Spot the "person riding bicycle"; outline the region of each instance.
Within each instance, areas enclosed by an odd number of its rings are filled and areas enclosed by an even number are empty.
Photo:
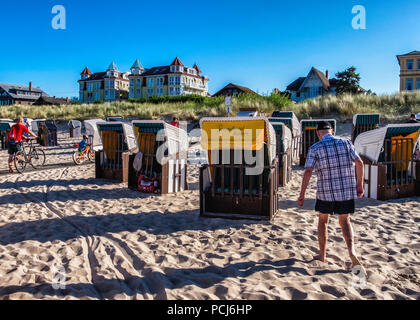
[[[8,159],[9,171],[11,173],[15,172],[14,171],[12,167],[14,159],[14,156],[16,152],[20,151],[20,142],[21,144],[23,138],[25,138],[23,134],[26,133],[36,138],[37,138],[37,135],[35,134],[27,128],[24,124],[24,118],[21,116],[19,116],[16,121],[16,123],[11,129],[8,135],[8,145],[9,161]]]
[[[89,146],[92,144],[88,143],[88,137],[85,135],[83,135],[83,139],[79,144],[79,152],[83,153],[86,149],[88,145]]]

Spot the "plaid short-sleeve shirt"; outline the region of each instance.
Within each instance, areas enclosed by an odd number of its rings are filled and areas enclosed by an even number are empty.
[[[312,168],[316,172],[317,178],[317,200],[333,202],[338,201],[347,201],[357,199],[356,178],[354,161],[360,158],[353,145],[349,140],[341,139],[337,138],[330,134],[326,134],[322,140],[311,147],[308,152],[305,168]]]

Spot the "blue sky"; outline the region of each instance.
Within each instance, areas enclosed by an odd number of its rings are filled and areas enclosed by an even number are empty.
[[[324,1],[242,0],[211,0],[191,1],[187,0],[167,1],[121,0],[113,2],[92,0],[58,0],[20,1],[2,0],[0,6],[0,27],[3,45],[0,51],[0,82],[26,84],[31,81],[51,95],[62,96],[78,96],[78,81],[80,73],[86,65],[93,72],[104,71],[113,60],[121,71],[127,71],[137,57],[146,68],[170,64],[177,55],[185,65],[191,66],[196,63],[210,79],[210,92],[214,93],[228,83],[232,82],[246,86],[261,93],[270,92],[274,87],[284,90],[288,84],[300,76],[305,76],[313,65],[323,71],[328,69],[332,75],[351,65],[357,66],[362,78],[361,85],[378,93],[393,93],[399,90],[399,70],[396,55],[420,49],[420,0],[393,1],[389,0],[328,0]],[[63,5],[67,12],[67,30],[54,30],[51,26],[52,15],[51,10],[54,5]],[[354,5],[366,6],[367,30],[354,30],[351,23],[354,16],[351,11]]]

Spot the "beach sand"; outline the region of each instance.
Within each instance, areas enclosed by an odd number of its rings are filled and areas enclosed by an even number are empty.
[[[78,139],[70,139],[65,127],[60,128],[59,147],[47,148],[47,166],[41,171],[29,171],[23,175],[7,174],[7,151],[0,152],[0,299],[342,299],[420,299],[420,197],[384,202],[367,199],[357,200],[357,213],[352,217],[357,251],[367,271],[367,279],[365,284],[352,274],[346,246],[336,217],[332,217],[329,228],[328,261],[325,265],[312,259],[318,252],[317,229],[317,216],[314,211],[316,178],[312,179],[304,209],[298,208],[297,203],[303,169],[294,166],[292,183],[281,190],[280,212],[273,222],[234,221],[219,219],[204,219],[199,217],[198,165],[189,167],[189,182],[193,190],[166,196],[145,195],[130,190],[123,184],[94,179],[94,165],[90,164],[77,167],[72,164],[73,145]],[[338,135],[349,137],[351,125],[339,125]]]

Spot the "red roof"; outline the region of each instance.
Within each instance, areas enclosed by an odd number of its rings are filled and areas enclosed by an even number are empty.
[[[90,75],[88,76],[92,75],[91,71],[87,68],[89,67],[85,67],[85,68],[81,74],[82,75]]]
[[[175,65],[178,66],[184,66],[178,58],[177,56],[173,62],[172,62],[171,66]]]
[[[199,74],[203,73],[202,72],[197,65],[196,63],[193,67],[197,72]]]

